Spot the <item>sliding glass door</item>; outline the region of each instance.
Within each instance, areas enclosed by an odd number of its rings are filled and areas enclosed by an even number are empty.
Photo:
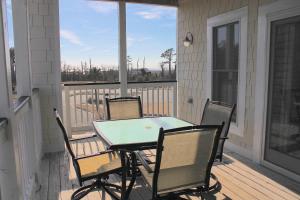
[[[265,159],[281,167],[296,173],[296,174],[300,174],[300,96],[300,16],[280,20],[271,22],[270,53],[269,89],[268,97],[267,128],[265,150]]]

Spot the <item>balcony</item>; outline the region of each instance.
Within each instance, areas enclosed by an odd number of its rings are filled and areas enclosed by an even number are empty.
[[[279,199],[294,200],[299,199],[300,184],[274,172],[264,167],[258,165],[248,159],[240,156],[234,152],[227,151],[224,161],[221,163],[216,163],[212,170],[221,183],[221,187],[216,191],[206,194],[205,195],[205,199],[216,199],[220,200],[229,199],[265,199],[263,200]],[[69,199],[73,192],[79,187],[72,164],[67,153],[56,153],[54,154],[49,154],[42,160],[42,176],[43,178],[41,190],[39,193],[42,199],[46,197],[49,199]],[[78,156],[90,155],[104,149],[101,140],[93,138],[82,142],[73,142],[72,147]],[[150,190],[141,177],[138,178],[130,196],[130,200],[147,200],[151,198],[151,194]],[[83,200],[91,200],[95,199],[110,200],[111,198],[101,190],[90,193]],[[114,183],[120,184],[120,178],[115,176],[111,178]],[[191,196],[183,196],[183,198],[190,199],[199,199],[199,197]],[[154,154],[155,152],[149,151],[148,154]],[[89,134],[87,132],[85,136]]]
[[[205,194],[206,199],[300,199],[300,143],[299,66],[299,43],[300,2],[295,0],[260,1],[232,0],[216,0],[212,1],[196,0],[125,0],[112,0],[118,3],[119,83],[61,83],[59,0],[12,0],[12,6],[6,4],[7,0],[2,0],[0,6],[0,200],[67,200],[75,189],[79,187],[73,167],[65,148],[62,135],[53,115],[54,106],[63,113],[63,119],[71,139],[91,134],[93,130],[91,123],[95,120],[106,120],[104,97],[140,96],[142,100],[143,114],[148,117],[173,116],[192,123],[200,124],[201,114],[207,98],[225,98],[230,101],[234,98],[237,104],[236,118],[231,126],[228,140],[225,145],[226,157],[223,162],[216,162],[212,169],[219,179],[221,186],[218,190]],[[126,2],[135,3],[158,4],[162,6],[174,6],[177,10],[177,44],[176,81],[136,82],[128,82],[127,77],[126,26]],[[72,147],[78,156],[89,155],[104,149],[101,139],[93,138],[80,143],[73,143]],[[138,200],[150,198],[150,189],[140,177],[134,186],[130,199]],[[8,30],[8,13],[13,14],[13,21],[15,49],[15,66],[10,65]],[[96,191],[87,195],[86,200],[98,199],[111,200],[103,191]],[[15,67],[16,79],[12,78],[11,70]],[[119,183],[119,177],[113,176],[112,181]],[[186,196],[185,199],[198,199],[199,197]],[[73,37],[76,44],[83,45],[77,39]],[[16,99],[11,89],[17,90]],[[147,13],[148,18],[158,17]],[[213,66],[220,60],[221,65]]]

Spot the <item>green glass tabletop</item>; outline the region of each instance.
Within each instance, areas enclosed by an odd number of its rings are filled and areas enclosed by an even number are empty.
[[[193,124],[171,117],[160,117],[156,118],[150,118],[134,119],[126,120],[104,121],[94,121],[93,124],[97,133],[111,146],[118,145],[145,143],[156,142],[158,138],[160,128],[169,129],[193,125]]]

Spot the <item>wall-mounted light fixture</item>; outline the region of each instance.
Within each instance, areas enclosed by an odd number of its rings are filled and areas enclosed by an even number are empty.
[[[191,32],[187,32],[185,39],[183,41],[184,46],[187,47],[188,47],[193,44],[193,36]]]

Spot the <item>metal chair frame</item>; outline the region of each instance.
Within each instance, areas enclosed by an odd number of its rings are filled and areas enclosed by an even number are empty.
[[[175,199],[180,199],[179,196],[185,194],[200,195],[202,199],[203,192],[207,192],[218,188],[220,185],[216,177],[211,173],[211,169],[213,165],[218,146],[219,139],[221,134],[224,123],[221,125],[201,125],[184,127],[173,129],[165,130],[162,128],[160,129],[157,148],[155,167],[153,172],[151,168],[147,162],[141,162],[145,168],[149,173],[153,173],[152,196],[152,200]],[[171,192],[167,194],[161,195],[158,194],[157,184],[160,170],[161,158],[163,150],[163,143],[165,134],[174,132],[192,130],[197,130],[197,129],[201,130],[202,129],[218,129],[215,137],[212,152],[208,163],[206,168],[206,172],[205,181],[204,185],[195,188],[180,190],[175,192]],[[217,183],[210,187],[210,178],[215,179]]]
[[[57,110],[54,108],[55,117],[58,124],[63,134],[64,140],[68,151],[71,157],[77,178],[79,182],[80,188],[75,191],[71,196],[71,200],[77,200],[82,198],[92,191],[103,188],[107,193],[115,199],[119,200],[119,198],[108,188],[112,188],[121,192],[121,199],[125,199],[124,196],[126,192],[126,180],[127,164],[125,152],[121,151],[121,166],[123,167],[118,168],[102,173],[91,176],[86,177],[82,177],[81,172],[80,166],[78,160],[101,155],[108,153],[112,153],[114,151],[109,150],[88,156],[76,157],[71,148],[70,142],[75,141],[87,139],[88,138],[84,138],[69,140],[66,130],[63,124],[60,116]],[[110,174],[122,174],[122,187],[118,185],[112,184],[107,181]],[[83,183],[89,180],[95,180],[94,182],[88,185],[84,186],[83,187]]]
[[[139,108],[139,117],[142,118],[143,116],[143,112],[142,107],[141,100],[140,96],[136,97],[125,97],[109,98],[105,98],[106,100],[107,115],[107,119],[110,120],[111,120],[110,106],[110,102],[114,102],[129,101],[134,101],[134,100],[138,101],[139,106],[138,110]]]
[[[223,152],[225,141],[230,138],[228,138],[228,135],[233,114],[236,108],[236,104],[232,105],[229,105],[219,101],[210,101],[209,97],[206,102],[202,116],[200,125],[204,125],[203,122],[204,117],[207,112],[207,111],[209,104],[214,104],[219,106],[223,106],[231,109],[229,116],[229,117],[228,121],[229,125],[224,125],[225,130],[225,134],[220,137],[220,141],[219,145],[221,145],[221,151],[219,154],[217,151],[216,156],[215,160],[216,159],[220,159],[219,160],[221,163],[223,159]]]

